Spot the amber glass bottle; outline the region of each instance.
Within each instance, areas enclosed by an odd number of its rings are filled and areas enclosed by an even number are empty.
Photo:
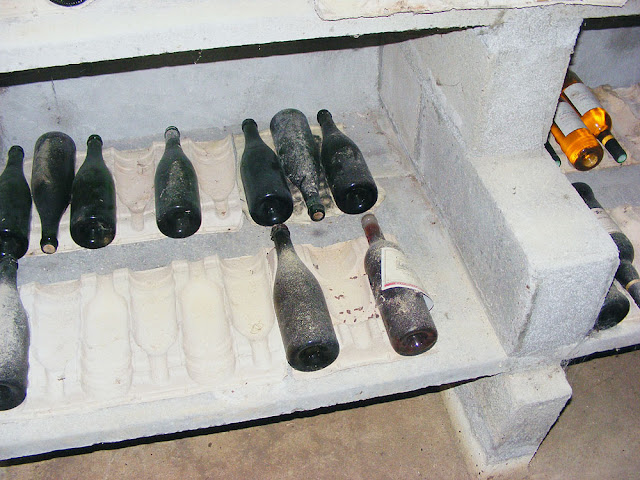
[[[564,153],[575,168],[579,170],[588,170],[596,166],[602,159],[603,155],[603,151],[601,146],[596,139],[588,130],[573,108],[565,101],[561,99],[558,105],[557,109],[551,129],[551,132]]]
[[[618,163],[623,163],[627,158],[627,154],[611,133],[612,123],[610,116],[593,93],[580,79],[574,72],[568,70],[564,81],[562,95],[577,111],[590,133],[596,137]]]

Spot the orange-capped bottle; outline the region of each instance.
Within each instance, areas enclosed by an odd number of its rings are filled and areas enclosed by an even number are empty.
[[[603,149],[596,139],[589,131],[573,108],[565,101],[561,99],[558,105],[552,126],[551,131],[556,141],[569,160],[577,170],[588,170],[594,167],[602,160],[603,154]]]
[[[583,122],[591,133],[597,138],[618,163],[623,163],[627,158],[627,154],[611,133],[612,123],[610,116],[593,93],[580,79],[574,72],[568,70],[563,84],[562,97],[574,107],[580,116]]]

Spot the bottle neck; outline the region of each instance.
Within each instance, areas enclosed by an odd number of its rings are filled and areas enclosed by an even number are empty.
[[[10,149],[8,153],[7,163],[5,168],[9,167],[22,169],[23,166],[24,154],[22,147],[13,145]]]
[[[91,135],[87,142],[87,154],[85,162],[90,162],[103,161],[102,150],[103,144],[101,138],[97,135]]]
[[[166,147],[171,147],[180,146],[180,133],[176,127],[168,127],[165,132],[165,141]]]
[[[591,188],[587,183],[577,182],[572,184],[573,186],[579,194],[588,207],[592,209],[597,208],[602,209],[602,206],[596,198]]]
[[[242,128],[245,140],[245,145],[250,145],[260,143],[264,143],[260,137],[258,128],[256,123],[251,119],[246,119],[242,124]]]
[[[339,131],[333,120],[331,114],[328,110],[324,109],[318,112],[317,117],[318,122],[320,125],[324,135],[337,131]]]
[[[17,286],[17,275],[18,263],[16,258],[11,255],[4,255],[0,257],[0,283],[7,284],[14,286]]]
[[[373,214],[365,214],[361,220],[362,226],[366,236],[369,243],[370,244],[378,240],[386,239],[385,238],[380,228],[380,227],[376,218]]]
[[[293,250],[293,245],[290,237],[290,233],[286,225],[282,224],[278,224],[272,227],[271,238],[275,245],[276,251],[279,256],[281,252]]]

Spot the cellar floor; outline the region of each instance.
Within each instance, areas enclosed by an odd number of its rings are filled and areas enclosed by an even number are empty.
[[[0,480],[135,478],[139,479],[315,479],[474,479],[477,473],[466,464],[440,395],[432,391],[422,391],[405,395],[231,426],[51,454],[0,463]],[[595,358],[568,366],[566,372],[573,391],[572,398],[527,468],[491,478],[495,480],[598,479],[636,478],[640,467],[640,436],[640,349]]]

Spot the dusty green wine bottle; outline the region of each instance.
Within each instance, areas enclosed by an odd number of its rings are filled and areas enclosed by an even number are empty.
[[[289,229],[283,224],[272,226],[271,235],[277,254],[277,265],[273,293],[275,311],[288,362],[294,369],[305,372],[319,370],[331,364],[339,355],[339,345],[324,296],[320,284],[298,256],[291,241]]]
[[[321,221],[325,215],[325,209],[319,193],[320,183],[320,169],[316,143],[305,115],[298,110],[289,108],[280,111],[271,119],[270,128],[276,151],[286,175],[289,179],[300,191],[306,204],[309,217],[314,221]]]
[[[240,164],[240,171],[246,200],[251,218],[258,224],[264,226],[272,226],[279,223],[283,223],[291,216],[293,209],[293,200],[279,161],[276,155],[264,142],[260,136],[256,122],[252,119],[245,119],[242,124],[242,128],[245,139],[245,145]]]
[[[613,327],[622,321],[626,316],[630,309],[630,303],[626,296],[616,287],[614,282],[612,282],[594,325],[594,330],[604,330]]]
[[[24,401],[27,392],[29,357],[28,353],[30,341],[29,325],[26,312],[20,298],[17,286],[17,260],[11,255],[0,256],[0,410],[8,410],[16,407]]]
[[[61,218],[70,201],[75,169],[76,151],[75,143],[69,136],[61,132],[47,132],[37,139],[35,146],[32,168],[31,185],[33,200],[41,221],[42,238],[40,243],[42,251],[48,254],[52,254],[56,252],[58,245],[57,235]]]
[[[359,214],[367,211],[376,203],[378,196],[377,186],[361,152],[359,148],[353,141],[337,128],[329,111],[324,109],[317,112],[317,119],[322,129],[321,162],[323,166],[326,178],[336,204],[340,210],[348,214]]]
[[[102,151],[103,141],[99,135],[93,134],[87,139],[87,152],[85,160],[75,176],[72,188],[70,230],[71,236],[75,243],[84,248],[95,249],[104,247],[112,242],[116,233],[116,197],[114,179],[104,161]]]
[[[640,306],[640,277],[636,269],[633,264],[634,256],[634,248],[629,238],[622,232],[620,228],[609,215],[596,198],[592,189],[588,184],[581,182],[576,182],[572,184],[583,200],[599,220],[602,227],[607,231],[618,248],[619,256],[619,265],[614,277],[629,293],[636,305]]]
[[[0,256],[10,255],[17,260],[25,255],[28,249],[32,206],[31,192],[23,171],[24,150],[19,146],[13,146],[9,149],[7,163],[3,172],[0,176]]]
[[[410,356],[421,354],[433,347],[439,337],[429,309],[434,305],[431,299],[427,296],[409,262],[397,244],[385,239],[375,216],[371,214],[365,214],[361,219],[362,226],[370,246],[365,255],[364,264],[372,292],[387,332],[391,344],[395,351],[401,355]]]
[[[199,228],[201,224],[201,208],[197,176],[193,165],[183,151],[180,142],[180,131],[174,126],[169,126],[165,132],[165,151],[157,167],[155,175],[155,198],[156,220],[159,230],[165,235],[172,238],[184,238],[193,235]]]

